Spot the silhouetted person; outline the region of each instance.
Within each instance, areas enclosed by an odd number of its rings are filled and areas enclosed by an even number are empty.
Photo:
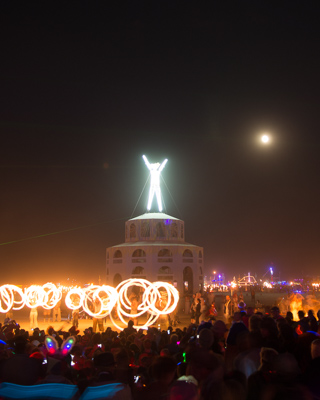
[[[42,360],[34,358],[30,358],[28,354],[26,354],[27,341],[25,337],[19,336],[14,337],[13,345],[15,353],[13,357],[7,359],[1,363],[0,372],[0,380],[3,382],[7,382],[16,384],[21,385],[32,385],[36,383],[39,378],[41,374],[42,366]]]

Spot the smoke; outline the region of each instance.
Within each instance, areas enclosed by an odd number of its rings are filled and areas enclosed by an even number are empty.
[[[309,295],[304,296],[299,293],[293,293],[284,298],[280,300],[279,307],[281,314],[286,314],[287,311],[291,311],[293,314],[295,320],[298,320],[298,311],[303,310],[306,314],[311,308],[316,314],[320,307],[320,301],[313,295],[307,294]]]

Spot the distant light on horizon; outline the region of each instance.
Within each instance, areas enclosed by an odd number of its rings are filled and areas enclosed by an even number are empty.
[[[262,143],[266,144],[270,142],[270,136],[266,134],[263,134],[261,138]]]

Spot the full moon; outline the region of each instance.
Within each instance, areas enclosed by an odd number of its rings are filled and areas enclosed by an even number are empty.
[[[261,141],[264,143],[268,143],[270,140],[269,136],[265,134],[263,136],[262,134]]]

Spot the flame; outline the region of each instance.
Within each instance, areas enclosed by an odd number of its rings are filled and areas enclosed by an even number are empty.
[[[6,313],[11,309],[18,310],[25,306],[31,308],[42,307],[46,309],[51,309],[55,307],[62,298],[62,290],[67,291],[65,299],[65,303],[68,309],[75,310],[82,308],[88,314],[95,318],[103,318],[109,315],[112,322],[118,329],[123,330],[116,323],[113,318],[111,312],[115,308],[120,320],[126,325],[125,317],[130,318],[136,318],[144,314],[149,314],[145,325],[138,327],[145,329],[156,321],[160,315],[171,314],[175,309],[179,300],[179,293],[174,286],[166,282],[156,282],[152,283],[144,279],[129,279],[122,282],[115,288],[105,285],[91,285],[86,288],[82,288],[75,286],[69,288],[63,287],[58,287],[52,283],[47,283],[42,286],[38,285],[32,285],[23,290],[17,286],[13,285],[4,285],[0,286],[0,313]],[[140,288],[142,301],[138,304],[136,313],[132,313],[132,300],[129,296],[130,290],[134,286]]]

